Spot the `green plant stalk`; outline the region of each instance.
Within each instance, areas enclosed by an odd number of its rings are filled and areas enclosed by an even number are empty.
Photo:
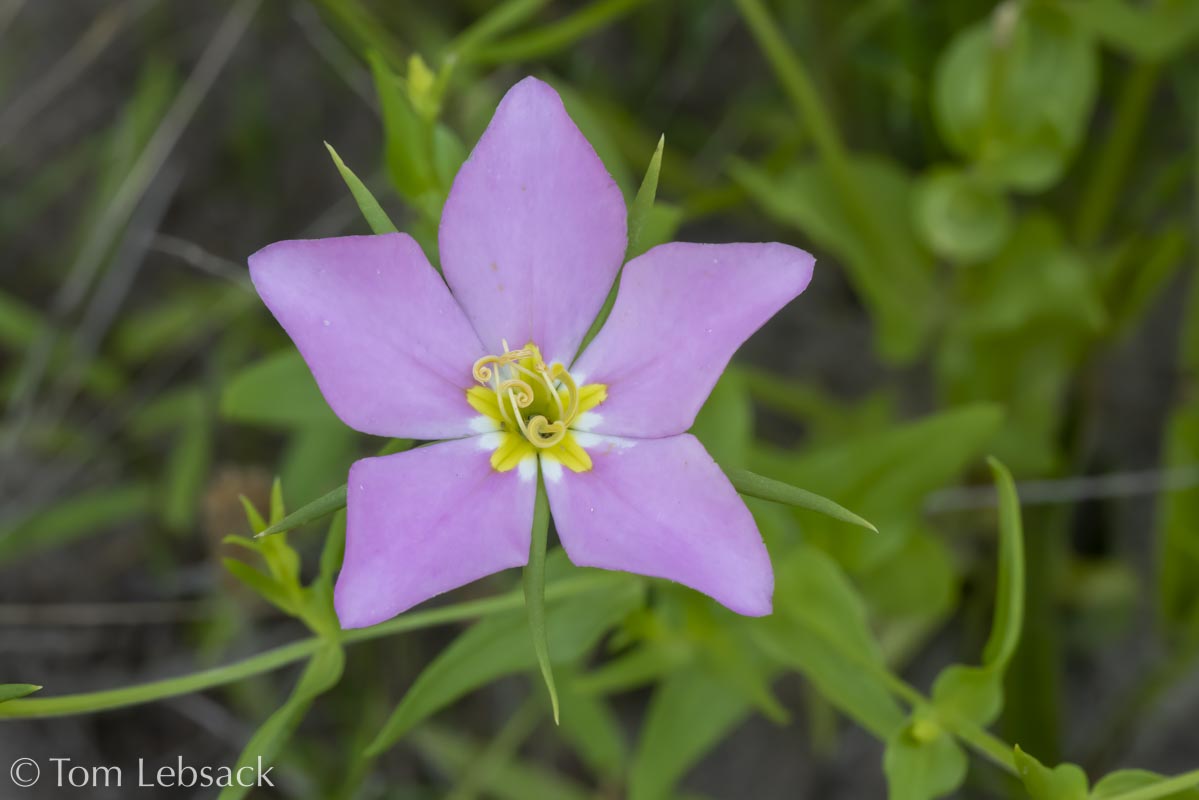
[[[550,698],[555,725],[559,720],[559,701],[555,685],[547,638],[545,604],[545,567],[550,511],[543,479],[538,475],[531,534],[530,557],[524,570],[522,580],[525,603],[533,645],[540,671]]]
[[[1157,62],[1140,62],[1125,79],[1116,102],[1115,117],[1084,190],[1075,223],[1075,239],[1083,247],[1094,246],[1107,225],[1116,205],[1118,193],[1131,164],[1134,150],[1148,118],[1147,110],[1159,80],[1161,68]]]
[[[21,699],[0,704],[0,718],[40,718],[72,715],[126,707],[206,690],[272,671],[308,658],[324,644],[323,637],[313,636],[265,652],[235,663],[178,677],[123,688],[55,697]],[[338,639],[346,645],[519,609],[524,605],[523,591],[516,590],[501,595],[403,615],[395,619],[375,626],[341,632]],[[612,581],[612,576],[600,574],[566,579],[546,587],[547,601],[595,590]]]

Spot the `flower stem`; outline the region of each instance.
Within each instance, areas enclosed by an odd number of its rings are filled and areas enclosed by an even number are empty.
[[[39,718],[72,715],[126,707],[196,692],[236,682],[252,676],[269,672],[310,657],[322,646],[322,638],[315,636],[272,649],[238,662],[173,678],[115,689],[69,695],[15,700],[0,704],[0,718]],[[493,597],[410,613],[376,626],[340,632],[341,643],[351,644],[402,633],[520,609],[524,603],[523,593],[518,590]],[[547,601],[591,591],[612,582],[609,574],[579,576],[560,581],[545,588]]]

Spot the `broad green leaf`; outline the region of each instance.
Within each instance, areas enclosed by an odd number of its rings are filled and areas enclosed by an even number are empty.
[[[534,763],[517,760],[498,765],[487,784],[487,795],[502,800],[533,800],[543,798],[557,800],[588,800],[592,796],[589,792],[566,777]],[[485,751],[482,747],[450,729],[426,724],[412,734],[411,741],[423,756],[441,771],[453,775],[462,775],[476,763]]]
[[[98,489],[56,501],[50,506],[36,510],[18,519],[12,525],[0,530],[0,562],[11,560],[32,552],[60,547],[76,540],[101,533],[120,523],[148,515],[153,507],[153,494],[149,486],[133,483]]]
[[[985,727],[998,717],[1003,707],[1003,674],[1001,670],[990,667],[952,665],[941,671],[934,683],[932,691],[932,702],[938,713],[948,721],[964,720]]]
[[[521,612],[494,616],[477,623],[456,639],[417,678],[367,752],[376,755],[391,746],[416,725],[465,694],[500,677],[536,668],[537,660],[528,638],[528,621]],[[626,576],[613,574],[612,584],[603,590],[571,597],[549,606],[546,615],[546,637],[552,664],[570,664],[589,651],[607,631],[641,602],[642,584]],[[547,571],[556,573],[555,563],[562,564],[562,559],[551,557]]]
[[[338,643],[329,643],[316,652],[308,663],[291,695],[285,703],[264,722],[247,743],[234,769],[256,766],[260,763],[267,766],[274,764],[276,758],[300,724],[316,698],[333,687],[340,679],[344,665],[344,652]],[[250,787],[236,784],[221,791],[219,800],[238,800],[249,793]]]
[[[319,425],[344,427],[328,406],[302,357],[294,348],[285,348],[245,368],[231,378],[222,392],[220,407],[222,416],[235,422],[274,427],[295,427]]]
[[[859,156],[850,163],[851,170],[872,206],[870,210],[885,234],[886,241],[899,250],[897,258],[883,262],[874,256],[861,235],[828,168],[820,162],[801,163],[775,177],[745,163],[733,165],[732,176],[766,212],[782,223],[796,227],[813,240],[818,248],[833,252],[845,265],[855,289],[862,297],[876,323],[876,346],[886,358],[903,362],[916,356],[928,330],[934,293],[933,260],[917,238],[912,219],[913,192],[910,177],[890,161],[871,156]],[[898,265],[913,265],[902,271]]]
[[[829,499],[809,491],[762,476],[744,469],[726,468],[724,471],[738,492],[748,496],[814,511],[831,518],[857,526],[878,533],[878,529],[871,523]]]
[[[899,727],[904,713],[877,676],[886,670],[881,653],[868,623],[864,605],[851,584],[834,561],[821,551],[809,546],[800,546],[776,566],[775,612],[772,616],[753,623],[757,640],[767,653],[784,665],[800,671],[826,699],[879,738],[886,739]]]
[[[1011,211],[1003,193],[977,176],[960,170],[940,168],[922,177],[915,191],[915,219],[924,241],[934,252],[951,261],[968,264],[983,260],[995,254],[1003,244],[1011,229]]]
[[[957,33],[936,67],[933,113],[946,142],[960,154],[974,160],[985,176],[1022,191],[1043,191],[1058,180],[1080,142],[1088,124],[1098,85],[1098,57],[1092,40],[1051,3],[1003,6],[988,18]]]
[[[529,561],[524,570],[522,581],[528,622],[532,638],[532,643],[538,666],[550,698],[553,717],[556,725],[560,720],[559,703],[548,646],[544,589],[545,585],[546,553],[550,514],[544,483],[539,474],[534,508]]]
[[[965,778],[968,766],[967,756],[953,736],[929,719],[917,713],[912,720],[897,731],[887,740],[883,763],[887,779],[889,800],[930,800],[948,795],[956,790]]]
[[[294,505],[306,499],[321,496],[345,481],[349,467],[361,454],[362,435],[338,421],[335,425],[318,424],[292,430],[279,467],[287,498]]]
[[[732,468],[745,468],[748,462],[750,445],[753,435],[753,411],[752,402],[741,373],[730,369],[723,373],[697,415],[690,432],[697,437],[711,456],[719,463]]]
[[[629,800],[656,800],[667,797],[673,787],[699,759],[750,713],[751,706],[743,696],[731,691],[718,679],[695,666],[680,670],[661,681],[651,697],[629,772]]]
[[[1037,759],[1026,753],[1017,745],[1014,749],[1014,757],[1017,771],[1031,800],[1086,800],[1089,796],[1087,778],[1082,769],[1074,764],[1062,764],[1052,769],[1043,766]]]
[[[255,536],[262,537],[270,536],[288,531],[324,517],[345,508],[347,488],[344,484],[289,514],[280,521],[271,525]]]
[[[1121,800],[1127,796],[1130,800],[1134,797],[1138,800],[1199,800],[1199,775],[1188,773],[1190,777],[1170,778],[1144,770],[1128,769],[1112,773],[1099,780],[1095,785],[1090,796],[1090,800]],[[1153,788],[1161,786],[1168,783],[1173,787],[1173,792],[1168,788],[1161,789],[1162,793],[1152,792]]]
[[[324,143],[341,175],[373,233],[377,234],[394,233],[399,231],[367,187],[344,162],[329,142]]]
[[[930,620],[940,619],[951,611],[957,598],[958,583],[957,568],[948,547],[940,538],[924,530],[917,529],[907,536],[902,546],[881,564],[855,575],[855,581],[861,590],[868,606],[880,616],[888,620],[915,618]]]
[[[0,703],[29,696],[41,690],[42,686],[30,684],[0,684]]]

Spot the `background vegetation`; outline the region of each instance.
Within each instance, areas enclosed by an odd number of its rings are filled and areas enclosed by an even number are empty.
[[[1131,766],[1177,775],[1199,764],[1199,281],[1195,280],[1199,4],[1191,0],[861,0],[388,1],[384,0],[0,1],[0,397],[0,681],[0,762],[65,755],[82,764],[230,763],[261,754],[279,763],[279,797],[656,798],[1199,797],[1195,775],[1168,784]],[[327,608],[343,527],[335,515],[254,545],[241,537],[342,485],[349,462],[385,446],[342,427],[249,285],[244,257],[269,241],[371,230],[321,141],[330,143],[394,220],[435,254],[433,233],[449,181],[505,90],[527,73],[550,80],[631,200],[663,133],[667,139],[645,241],[788,241],[817,254],[813,287],[747,345],[697,421],[696,432],[722,462],[821,493],[872,520],[880,535],[782,505],[751,501],[777,567],[776,615],[760,622],[735,617],[698,594],[656,581],[577,570],[552,551],[548,565],[548,634],[562,707],[560,728],[550,722],[515,574],[498,575],[373,630],[339,635]]]

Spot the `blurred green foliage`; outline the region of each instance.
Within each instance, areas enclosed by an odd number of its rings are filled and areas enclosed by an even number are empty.
[[[0,200],[0,239],[7,242],[76,193],[69,226],[22,256],[42,270],[0,288],[6,510],[0,521],[0,564],[10,569],[138,521],[153,533],[142,546],[168,575],[204,530],[222,460],[252,461],[279,475],[265,520],[247,500],[250,533],[283,521],[286,509],[321,499],[277,537],[230,539],[247,560],[223,559],[232,576],[311,632],[311,639],[203,675],[99,694],[25,698],[34,685],[0,685],[0,718],[81,713],[211,688],[305,660],[294,688],[229,702],[261,723],[241,757],[284,761],[315,797],[377,797],[379,761],[406,747],[439,775],[435,796],[675,798],[695,766],[751,715],[807,728],[814,743],[845,736],[837,713],[883,743],[877,773],[897,800],[953,795],[1044,799],[1197,797],[1199,778],[1115,769],[1112,751],[1199,661],[1199,287],[1194,271],[1196,157],[1199,4],[1191,0],[964,0],[952,3],[590,0],[434,3],[326,0],[282,4],[340,49],[303,52],[329,61],[327,92],[362,95],[361,116],[378,115],[373,149],[318,127],[272,125],[270,104],[245,100],[220,132],[243,176],[272,176],[270,135],[307,139],[307,171],[340,174],[357,232],[410,231],[437,265],[437,220],[453,178],[503,91],[524,73],[543,76],[555,86],[630,202],[630,257],[670,238],[787,240],[817,254],[817,282],[794,311],[831,324],[847,309],[870,329],[870,353],[825,344],[858,392],[832,391],[827,375],[789,368],[811,352],[780,326],[768,329],[773,357],[730,367],[693,428],[721,464],[826,496],[876,524],[879,534],[797,508],[749,500],[776,565],[775,615],[748,621],[685,589],[624,575],[587,576],[552,548],[545,562],[544,667],[553,666],[562,720],[533,755],[523,746],[549,717],[520,593],[450,605],[350,635],[338,631],[330,600],[345,524],[335,517],[321,551],[288,543],[318,540],[351,460],[383,446],[345,428],[327,408],[305,366],[254,296],[240,265],[245,254],[219,242],[205,245],[229,258],[156,245],[202,268],[111,302],[143,236],[136,215],[171,204],[142,173],[167,174],[157,143],[190,125],[200,95],[244,29],[279,25],[280,9],[234,3],[197,66],[159,54],[146,60],[107,130],[22,171],[21,156],[0,138],[0,174],[22,177]],[[1161,435],[1151,570],[1139,569],[1140,529],[1098,549],[1077,547],[1080,499],[1070,494],[1022,515],[1012,474],[993,459],[994,495],[953,507],[954,485],[983,482],[983,456],[993,453],[1021,480],[1059,481],[1094,471],[1103,400],[1100,365],[1140,336],[1176,355]],[[1141,645],[1160,654],[1135,677],[1127,698],[1103,698],[1106,739],[1089,750],[1069,736],[1072,706],[1062,690],[1068,652],[1095,657],[1126,634],[1118,623],[1148,606],[1155,620]],[[487,740],[469,736],[441,712],[485,687],[516,675],[529,678],[525,703]],[[481,617],[436,650],[393,704],[389,671],[354,666],[396,655],[385,638]],[[338,708],[337,757],[321,753],[300,723],[329,705]],[[899,676],[931,657],[940,668],[924,692]],[[797,674],[810,689],[801,705],[779,688]],[[286,219],[271,228],[278,238],[304,234]],[[5,102],[23,88],[3,75]],[[208,632],[220,653],[229,632]],[[233,533],[221,519],[209,539]],[[1162,333],[1161,315],[1183,319]]]

